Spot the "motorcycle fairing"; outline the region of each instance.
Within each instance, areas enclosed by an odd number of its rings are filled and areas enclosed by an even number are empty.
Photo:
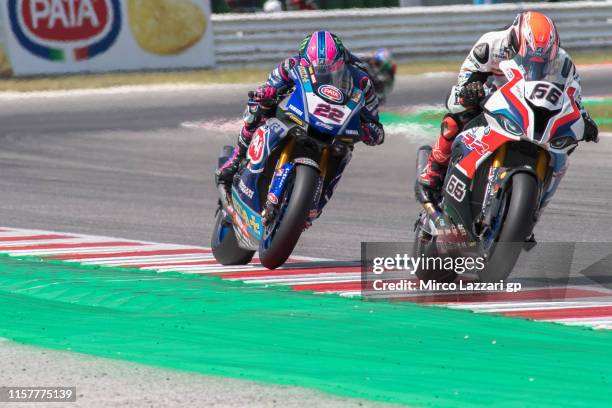
[[[450,166],[443,185],[443,197],[444,215],[451,219],[454,224],[464,226],[468,233],[470,240],[476,240],[476,235],[472,228],[473,218],[471,208],[471,192],[470,185],[471,179],[456,166]]]
[[[281,108],[290,112],[309,125],[314,127],[321,132],[337,136],[347,135],[357,137],[359,133],[360,118],[357,114],[363,106],[364,102],[363,91],[356,87],[353,88],[350,95],[344,95],[345,104],[339,104],[331,102],[317,93],[320,86],[325,86],[325,84],[313,84],[313,77],[309,72],[307,67],[301,66],[295,66],[289,74],[295,83],[295,89],[288,99],[280,104]]]
[[[480,127],[467,130],[458,135],[453,142],[452,148],[460,147],[463,152],[462,159],[454,166],[471,182],[478,166],[492,154],[496,150],[505,143],[514,140],[520,140],[520,138],[511,138],[498,132],[493,130],[488,126],[484,127]]]
[[[566,86],[561,87],[557,84],[544,81],[525,81],[521,68],[512,61],[501,62],[500,67],[508,79],[507,83],[501,86],[487,101],[485,105],[485,111],[488,115],[487,120],[492,127],[502,133],[507,133],[497,122],[494,117],[498,115],[506,116],[520,126],[524,133],[521,137],[538,144],[548,149],[547,143],[557,137],[568,135],[581,135],[584,127],[579,107],[575,100],[575,95],[578,85],[573,78]],[[536,133],[534,113],[534,108],[542,108],[548,110],[551,114],[545,129],[541,129],[541,133]]]
[[[248,162],[247,169],[254,174],[263,172],[265,168],[268,157],[273,150],[278,146],[280,142],[287,134],[289,127],[279,120],[275,118],[269,118],[264,125],[258,128],[250,143],[247,153]]]
[[[248,227],[251,234],[259,240],[262,234],[261,229],[261,207],[259,185],[259,179],[265,167],[268,158],[270,154],[280,143],[286,135],[289,129],[284,123],[275,118],[270,118],[263,126],[258,129],[252,139],[247,153],[248,163],[246,167],[238,179],[232,187],[232,195],[234,207],[243,220]],[[240,234],[243,232],[237,229],[236,233]]]
[[[577,135],[583,135],[584,125],[575,95],[578,85],[572,77],[564,87],[544,81],[525,81],[521,69],[512,61],[504,61],[500,66],[508,79],[507,83],[501,86],[487,101],[484,108],[485,116],[490,127],[490,135],[484,134],[474,142],[477,148],[473,148],[470,138],[464,133],[462,138],[458,137],[455,143],[463,142],[464,155],[458,166],[471,180],[478,166],[493,152],[506,142],[524,139],[537,144],[549,153],[553,177],[542,198],[542,207],[552,198],[568,164],[567,152],[569,148],[556,149],[549,143],[558,138],[570,137],[577,141]],[[534,116],[534,107],[545,108],[551,112],[551,116],[541,134],[535,135]],[[525,133],[521,135],[511,134],[499,124],[494,116],[503,115],[518,124]],[[548,100],[551,93],[555,93],[559,100]]]
[[[546,206],[550,201],[554,195],[566,171],[569,166],[569,156],[565,153],[560,153],[550,150],[549,152],[551,155],[552,177],[545,190],[541,200],[540,207],[542,208]]]
[[[232,203],[233,207],[248,229],[248,234],[245,234],[245,232],[235,228],[237,234],[241,236],[242,239],[248,243],[247,247],[256,248],[257,246],[257,242],[262,238],[262,220],[261,215],[254,211],[242,201],[235,189],[232,190]]]
[[[524,78],[518,67],[505,66],[502,69],[509,81],[499,88],[499,92],[495,93],[485,105],[490,106],[494,104],[498,106],[506,106],[493,112],[495,114],[503,114],[513,119],[516,123],[520,125],[522,130],[528,129],[533,121],[533,112],[527,108],[523,102],[524,98]],[[501,98],[505,99],[505,103],[501,102]],[[532,133],[534,129],[529,129]],[[529,137],[532,135],[526,135]]]
[[[577,135],[582,135],[584,131],[584,122],[581,118],[581,112],[575,100],[576,86],[570,86],[566,92],[566,96],[563,102],[562,109],[555,119],[550,121],[548,126],[550,129],[548,133],[551,140],[555,138],[570,135],[577,139]]]

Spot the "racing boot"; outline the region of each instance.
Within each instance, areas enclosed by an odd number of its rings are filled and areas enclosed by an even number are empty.
[[[232,185],[234,176],[239,169],[242,162],[246,157],[247,151],[254,132],[249,130],[245,127],[243,127],[239,135],[236,148],[235,148],[233,153],[221,167],[219,167],[215,173],[217,185],[224,184],[228,187]]]
[[[459,126],[456,120],[450,115],[446,115],[442,121],[440,136],[433,147],[427,161],[427,163],[423,170],[418,176],[417,181],[416,196],[417,200],[423,204],[425,202],[430,202],[440,195],[441,190],[445,173],[450,159],[452,143],[454,139],[459,132]]]

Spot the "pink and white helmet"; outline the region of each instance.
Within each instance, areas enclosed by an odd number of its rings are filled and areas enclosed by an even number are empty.
[[[304,39],[299,49],[299,53],[302,60],[320,72],[334,73],[344,69],[346,58],[346,51],[340,39],[335,35],[327,31],[317,31]]]

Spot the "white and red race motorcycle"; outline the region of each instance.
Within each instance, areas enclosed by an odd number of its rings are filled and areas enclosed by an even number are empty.
[[[463,256],[467,253],[485,258],[485,268],[477,271],[481,281],[492,282],[506,279],[513,269],[522,249],[529,249],[533,229],[542,210],[553,196],[568,166],[568,157],[583,136],[584,122],[576,99],[579,95],[580,85],[571,75],[546,75],[546,68],[534,62],[517,58],[502,63],[500,67],[508,81],[489,96],[483,104],[483,114],[475,119],[477,126],[469,126],[454,140],[451,159],[444,182],[441,197],[425,204],[415,226],[414,256],[429,255]],[[420,269],[416,273],[423,280],[451,281],[456,278],[455,271],[447,269]],[[421,172],[431,148],[423,145],[417,156],[417,175]]]

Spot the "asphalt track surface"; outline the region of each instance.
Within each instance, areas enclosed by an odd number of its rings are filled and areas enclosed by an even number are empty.
[[[16,98],[1,96],[0,164],[1,178],[0,218],[6,226],[76,232],[191,245],[208,245],[216,196],[211,174],[221,145],[234,143],[237,130],[233,127],[242,110],[248,86],[233,85],[200,89],[70,96]],[[295,252],[300,255],[351,260],[358,259],[361,241],[408,241],[412,239],[412,226],[418,210],[412,195],[415,150],[424,140],[419,134],[391,136],[381,147],[359,146],[326,212],[302,238]],[[611,205],[612,173],[610,138],[604,137],[599,145],[585,144],[572,156],[572,164],[556,197],[544,214],[536,230],[536,237],[541,241],[611,242],[612,225]],[[414,77],[401,79],[387,106],[395,110],[411,105],[441,103],[453,79],[452,75]],[[50,351],[47,357],[10,345],[1,345],[0,350],[18,374],[20,369],[35,370],[43,360],[49,362],[33,376],[10,376],[6,370],[0,377],[3,383],[36,379],[38,384],[57,382],[56,375],[70,358],[63,359],[61,353]],[[146,392],[137,381],[122,381],[123,364],[93,358],[101,373],[109,372],[108,387],[118,390],[119,399]],[[609,70],[583,71],[584,94],[588,96],[612,94]],[[83,370],[90,362],[76,359],[64,378],[66,383],[81,381]],[[277,399],[274,391],[266,390],[260,406],[275,406]],[[210,123],[204,128],[185,128],[180,125],[186,121]],[[189,397],[181,399],[177,390],[175,404],[182,406],[190,402]],[[116,400],[100,400],[99,406],[118,406]],[[190,376],[183,383],[206,381],[199,376]],[[344,402],[326,401],[326,405],[336,405]],[[242,388],[238,381],[232,390]]]
[[[221,146],[234,143],[247,85],[181,91],[116,93],[110,95],[15,99],[1,98],[0,165],[3,196],[0,205],[0,218],[8,226],[76,232],[182,244],[208,245],[216,199],[212,173]],[[322,216],[302,238],[296,252],[301,255],[340,259],[358,259],[361,241],[405,241],[411,239],[411,227],[418,208],[412,195],[415,149],[425,140],[417,134],[390,135],[384,145],[374,148],[359,145],[334,197]],[[555,200],[546,211],[536,231],[538,239],[548,241],[609,241],[612,222],[609,212],[612,168],[608,159],[610,151],[609,138],[598,144],[585,144],[572,156],[572,164]],[[429,77],[412,77],[400,81],[388,104],[390,110],[410,105],[440,103],[453,79],[452,75]],[[606,70],[591,70],[583,73],[585,95],[612,94],[612,83],[606,82]],[[179,125],[186,121],[198,121],[208,124],[206,129],[184,129]]]

